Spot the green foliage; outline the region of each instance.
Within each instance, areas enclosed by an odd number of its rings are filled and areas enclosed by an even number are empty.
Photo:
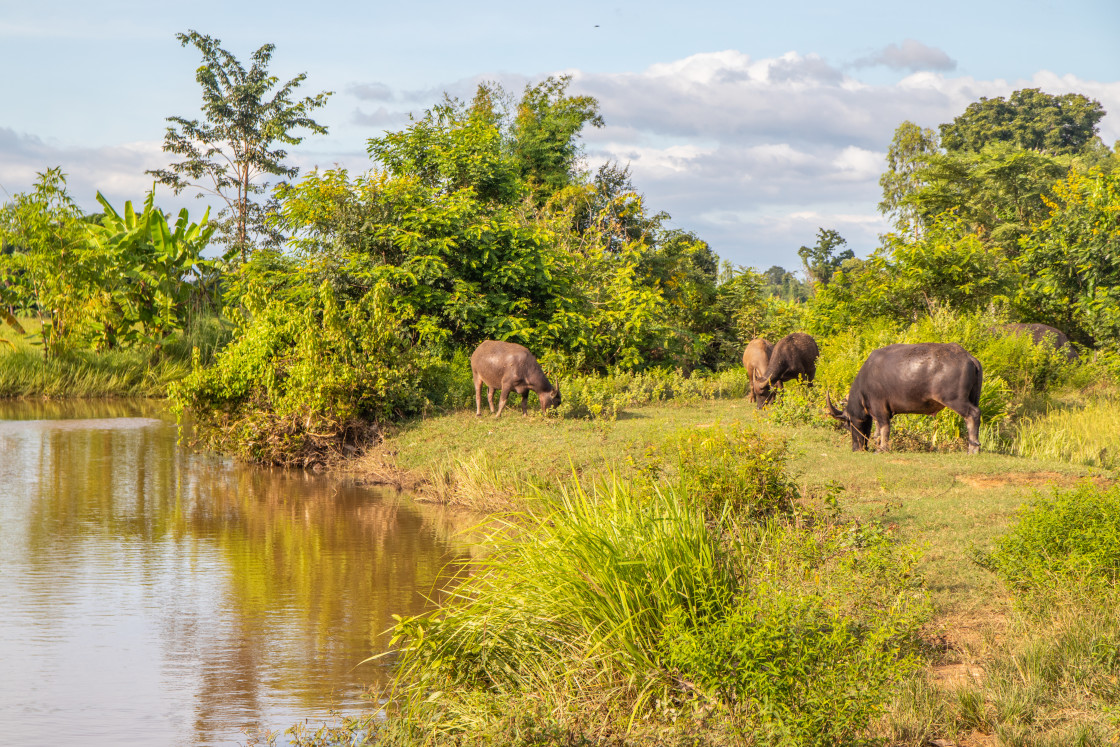
[[[789,426],[806,425],[821,427],[833,427],[833,422],[828,414],[824,389],[806,382],[799,378],[783,384],[776,399],[768,405],[764,412],[770,421],[776,424]]]
[[[1020,510],[1018,523],[1006,534],[999,539],[991,552],[976,556],[982,565],[997,574],[1008,587],[1020,594],[1046,594],[1065,593],[1074,587],[1081,593],[1097,593],[1113,589],[1120,576],[1120,486],[1101,489],[1085,481],[1074,490],[1055,491],[1049,496],[1038,495]]]
[[[683,431],[670,438],[663,449],[671,456],[681,490],[705,508],[710,515],[717,516],[730,509],[738,518],[754,521],[792,513],[797,489],[787,473],[788,454],[785,440],[766,435],[733,423],[730,427],[697,428]]]
[[[265,236],[265,243],[276,244],[279,239],[265,226],[269,209],[251,197],[266,190],[258,178],[269,176],[295,177],[299,169],[285,164],[287,153],[281,146],[299,144],[303,138],[292,133],[301,127],[319,135],[328,131],[308,116],[314,109],[324,106],[332,92],[325,92],[293,102],[292,95],[307,77],[302,73],[277,88],[280,79],[268,72],[275,45],[265,43],[252,54],[252,65],[248,70],[216,39],[193,30],[175,35],[183,47],[193,46],[202,54],[203,62],[195,74],[202,91],[204,120],[169,117],[163,150],[183,159],[166,168],[147,172],[179,193],[188,186],[216,196],[226,204],[217,221],[224,241],[229,247],[227,260],[239,255],[241,262],[247,261],[252,245],[251,233]]]
[[[1021,241],[1023,266],[1030,268],[1030,280],[1021,287],[1015,302],[1025,310],[1030,310],[1034,319],[1052,324],[1067,333],[1072,339],[1115,347],[1120,344],[1120,254],[1115,250],[1120,243],[1120,173],[1094,170],[1086,174],[1072,173],[1054,188],[1054,199],[1047,202],[1051,213]]]
[[[846,261],[854,258],[854,253],[850,248],[837,252],[838,247],[846,245],[846,241],[837,231],[822,228],[818,230],[818,243],[812,247],[801,246],[797,253],[801,258],[807,275],[811,282],[821,285],[827,285],[833,274]]]
[[[208,223],[209,210],[199,223],[192,223],[185,208],[180,211],[173,227],[162,211],[154,207],[154,191],[148,194],[142,212],[137,214],[127,200],[122,217],[99,192],[97,198],[105,212],[100,225],[89,226],[89,240],[97,261],[99,314],[91,308],[85,321],[99,324],[87,337],[95,346],[108,348],[140,342],[157,343],[173,331],[185,329],[192,317],[213,304],[212,294],[216,294],[217,273],[221,263],[203,258],[202,254],[217,227]]]
[[[377,288],[356,301],[341,303],[325,284],[314,302],[302,309],[281,301],[271,301],[244,322],[234,342],[220,352],[211,367],[203,367],[197,359],[192,374],[171,388],[172,405],[180,416],[188,409],[194,413],[197,436],[207,445],[260,463],[307,465],[320,462],[332,452],[365,445],[377,423],[421,411],[426,403],[421,386],[422,374],[410,341],[404,334],[400,320],[393,314],[384,288]]]
[[[385,167],[388,173],[396,177],[416,177],[426,186],[448,194],[464,189],[472,189],[476,197],[485,202],[512,203],[519,198],[523,189],[519,180],[518,165],[502,132],[501,114],[498,110],[503,92],[497,86],[481,84],[469,107],[447,98],[410,124],[405,130],[370,139],[367,148],[370,156]]]
[[[940,125],[941,145],[948,150],[978,152],[991,143],[1008,143],[1018,149],[1057,154],[1075,154],[1082,151],[1097,139],[1096,127],[1105,114],[1101,104],[1080,94],[1049,95],[1038,89],[1022,89],[1012,93],[1009,99],[981,97],[951,123]]]
[[[586,124],[603,127],[598,101],[590,96],[567,96],[566,90],[570,80],[569,75],[556,78],[550,77],[535,86],[526,86],[512,128],[512,152],[520,173],[540,199],[544,199],[573,181],[580,153],[576,138]]]
[[[0,303],[20,313],[37,315],[43,323],[41,333],[45,351],[48,355],[64,348],[71,328],[82,321],[82,307],[95,285],[85,258],[85,227],[80,210],[66,190],[66,177],[59,166],[39,173],[32,192],[18,194],[0,209],[0,244],[4,250],[0,257]]]
[[[904,202],[920,215],[922,224],[927,226],[944,213],[951,212],[967,226],[967,230],[978,234],[993,244],[1014,254],[1019,239],[1047,214],[1046,202],[1054,185],[1066,175],[1073,163],[1072,157],[1051,155],[1002,143],[987,145],[978,152],[955,151],[927,156],[921,175],[922,185],[904,198]]]
[[[883,195],[878,207],[881,213],[893,219],[896,231],[905,236],[916,238],[920,236],[922,227],[921,214],[908,198],[927,184],[923,174],[927,158],[939,152],[937,133],[931,129],[924,129],[909,121],[904,121],[895,131],[887,156],[887,169],[881,176],[879,181]]]
[[[65,190],[65,176],[57,169],[51,169],[40,175],[33,193],[18,196],[0,211],[0,236],[13,250],[0,256],[0,302],[39,317],[41,338],[46,355],[86,347],[103,350],[161,343],[169,334],[190,327],[191,319],[210,312],[216,283],[216,263],[201,257],[214,229],[204,216],[200,223],[191,223],[187,209],[181,210],[173,226],[154,204],[154,192],[149,193],[139,214],[128,201],[121,215],[98,193],[104,214],[84,219]]]

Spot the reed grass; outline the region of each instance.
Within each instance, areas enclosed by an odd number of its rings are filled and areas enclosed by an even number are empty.
[[[1114,395],[1090,399],[1078,405],[1055,408],[1040,416],[1024,418],[1018,422],[1011,448],[1012,452],[1020,457],[1055,459],[1075,464],[1113,469],[1120,468],[1120,398]]]

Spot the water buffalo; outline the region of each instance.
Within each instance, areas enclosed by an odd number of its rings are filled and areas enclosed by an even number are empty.
[[[1041,323],[1011,323],[1000,325],[999,329],[1014,335],[1030,335],[1035,345],[1048,345],[1057,351],[1063,353],[1070,362],[1079,358],[1079,354],[1070,343],[1068,336],[1056,328]]]
[[[757,401],[760,392],[764,381],[763,375],[768,365],[773,345],[763,338],[755,338],[747,346],[743,355],[743,365],[749,375],[751,388],[750,401]]]
[[[783,337],[773,348],[759,387],[755,393],[755,400],[759,409],[773,400],[777,388],[781,388],[784,382],[800,377],[810,382],[814,379],[816,368],[815,363],[819,353],[815,340],[808,334],[796,332]]]
[[[470,360],[476,396],[476,415],[481,416],[481,389],[484,382],[488,388],[487,400],[492,414],[494,410],[493,393],[498,388],[501,392],[496,417],[500,417],[511,391],[516,391],[521,397],[521,408],[523,415],[527,414],[528,400],[527,395],[530,390],[537,393],[543,413],[550,406],[557,406],[562,402],[559,386],[553,387],[534,356],[529,350],[519,344],[500,341],[488,340],[481,343],[473,353]]]
[[[979,361],[957,343],[921,343],[917,344],[894,344],[872,351],[860,369],[852,384],[844,411],[838,410],[826,396],[831,416],[846,424],[851,434],[853,451],[865,450],[871,437],[872,418],[878,425],[879,450],[889,449],[890,422],[893,415],[907,413],[932,415],[947,407],[961,415],[967,423],[969,453],[978,453],[980,418],[979,402],[984,372]]]

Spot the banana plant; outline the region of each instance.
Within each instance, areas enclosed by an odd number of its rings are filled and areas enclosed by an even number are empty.
[[[201,257],[217,227],[209,224],[209,209],[199,223],[192,223],[185,207],[180,211],[173,227],[164,212],[154,207],[154,191],[149,193],[141,211],[137,212],[130,201],[126,202],[122,216],[100,192],[96,196],[105,213],[101,224],[89,227],[90,240],[104,259],[103,289],[108,295],[112,320],[108,319],[104,336],[123,343],[145,342],[157,343],[170,332],[184,326],[191,297],[204,291],[206,283],[219,268],[218,262]]]

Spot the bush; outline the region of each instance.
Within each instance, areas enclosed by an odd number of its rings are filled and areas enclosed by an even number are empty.
[[[689,402],[700,400],[744,397],[750,390],[749,378],[743,368],[733,368],[718,373],[706,374],[695,372],[689,377],[676,370],[652,369],[642,372],[616,372],[606,375],[572,375],[561,380],[562,403],[559,409],[561,417],[612,420],[625,409],[668,401]]]
[[[1072,586],[1089,594],[1114,587],[1120,577],[1120,484],[1103,490],[1086,481],[1070,491],[1056,491],[1050,496],[1038,496],[1020,510],[1019,521],[1012,530],[997,540],[995,549],[988,553],[978,553],[975,558],[984,567],[994,572],[1011,589],[1021,594],[1067,592]]]
[[[173,407],[180,417],[188,410],[193,414],[197,438],[207,446],[262,463],[306,466],[324,461],[330,452],[361,447],[375,431],[379,422],[421,411],[427,402],[422,387],[422,371],[408,339],[403,336],[399,320],[390,313],[383,290],[373,291],[357,301],[340,305],[325,283],[316,301],[301,309],[281,301],[271,301],[244,322],[234,342],[222,350],[209,367],[203,366],[197,354],[191,374],[170,388]]]
[[[739,517],[754,521],[770,516],[791,514],[797,487],[787,473],[788,448],[784,439],[760,434],[734,423],[730,428],[706,427],[684,430],[671,438],[665,448],[673,457],[680,489],[705,508],[710,515],[718,516],[730,509]]]

